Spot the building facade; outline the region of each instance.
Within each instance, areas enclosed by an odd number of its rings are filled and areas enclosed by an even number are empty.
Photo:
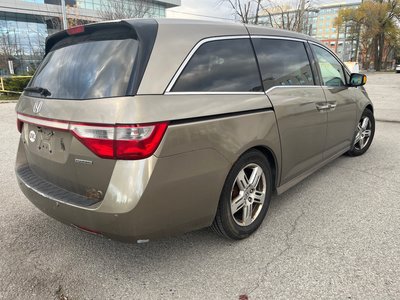
[[[32,73],[40,62],[44,54],[45,37],[62,29],[62,10],[60,0],[1,0],[0,5],[0,75],[21,74],[27,74]],[[69,25],[75,25],[102,21],[101,12],[105,7],[110,8],[107,1],[114,1],[112,0],[65,0],[66,6],[66,13]],[[181,5],[181,0],[171,0],[157,1],[149,0],[144,2],[145,17],[165,17],[167,7],[168,8]],[[117,0],[125,2],[128,6],[136,0]]]
[[[355,52],[356,42],[355,38],[348,30],[350,24],[344,24],[339,27],[334,23],[340,10],[350,8],[357,8],[361,3],[336,3],[334,4],[329,4],[307,8],[304,12],[304,17],[302,19],[300,24],[301,32],[309,35],[319,40],[332,50],[336,52],[340,58],[346,61],[352,61],[355,59],[356,51]],[[260,18],[260,22],[265,25],[270,27],[281,28],[292,30],[298,29],[289,27],[291,25],[295,26],[299,19],[299,10],[291,10],[289,7],[287,10],[278,12],[272,9],[272,13],[266,13]]]
[[[320,7],[316,17],[312,19],[310,35],[318,39],[333,51],[335,51],[342,60],[347,61],[352,61],[355,59],[356,51],[356,37],[349,32],[350,24],[344,24],[339,27],[334,23],[340,10],[350,8],[357,8],[361,3],[353,3],[351,4],[335,4],[325,5]]]

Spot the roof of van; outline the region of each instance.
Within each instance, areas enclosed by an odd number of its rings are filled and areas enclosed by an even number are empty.
[[[154,19],[158,24],[157,36],[153,50],[139,89],[139,94],[162,94],[177,70],[195,45],[207,38],[242,35],[240,36],[257,35],[264,35],[290,38],[314,41],[318,43],[318,41],[306,35],[290,31],[273,29],[262,26],[249,26],[237,23],[217,22],[197,20],[175,19]],[[134,26],[141,20],[124,20]]]
[[[239,23],[212,21],[203,20],[185,19],[163,18],[158,18],[154,19],[130,19],[122,20],[133,25],[152,20],[156,21],[160,27],[167,27],[176,32],[180,32],[184,27],[193,31],[202,31],[205,37],[209,37],[221,35],[225,30],[226,34],[233,35],[236,30],[238,34],[264,35],[288,37],[312,41],[320,43],[318,40],[308,35],[292,31],[272,28],[261,25],[252,25]],[[219,34],[215,34],[216,28]],[[248,33],[245,31],[247,27]]]

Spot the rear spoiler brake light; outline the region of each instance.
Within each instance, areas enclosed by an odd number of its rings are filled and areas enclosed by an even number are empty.
[[[85,31],[85,27],[84,25],[80,25],[78,26],[72,27],[67,29],[66,31],[68,35],[74,35],[82,33],[86,32]]]

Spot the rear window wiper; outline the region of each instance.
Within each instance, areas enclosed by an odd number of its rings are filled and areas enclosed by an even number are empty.
[[[41,95],[45,97],[50,96],[51,94],[51,93],[48,89],[40,87],[28,87],[24,89],[24,91],[31,92],[39,93]]]

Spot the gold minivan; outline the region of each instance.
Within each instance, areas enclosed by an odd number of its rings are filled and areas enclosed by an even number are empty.
[[[372,105],[363,86],[366,82],[365,74],[351,74],[337,56],[319,42],[306,35],[262,27],[187,20],[144,20],[106,22],[76,27],[51,35],[46,42],[46,56],[17,104],[17,125],[21,134],[16,163],[16,173],[20,187],[28,199],[42,211],[60,221],[89,232],[125,241],[143,241],[211,226],[217,233],[232,239],[245,239],[259,227],[265,216],[273,193],[281,194],[324,165],[343,154],[357,156],[367,152],[374,136],[375,125]]]

